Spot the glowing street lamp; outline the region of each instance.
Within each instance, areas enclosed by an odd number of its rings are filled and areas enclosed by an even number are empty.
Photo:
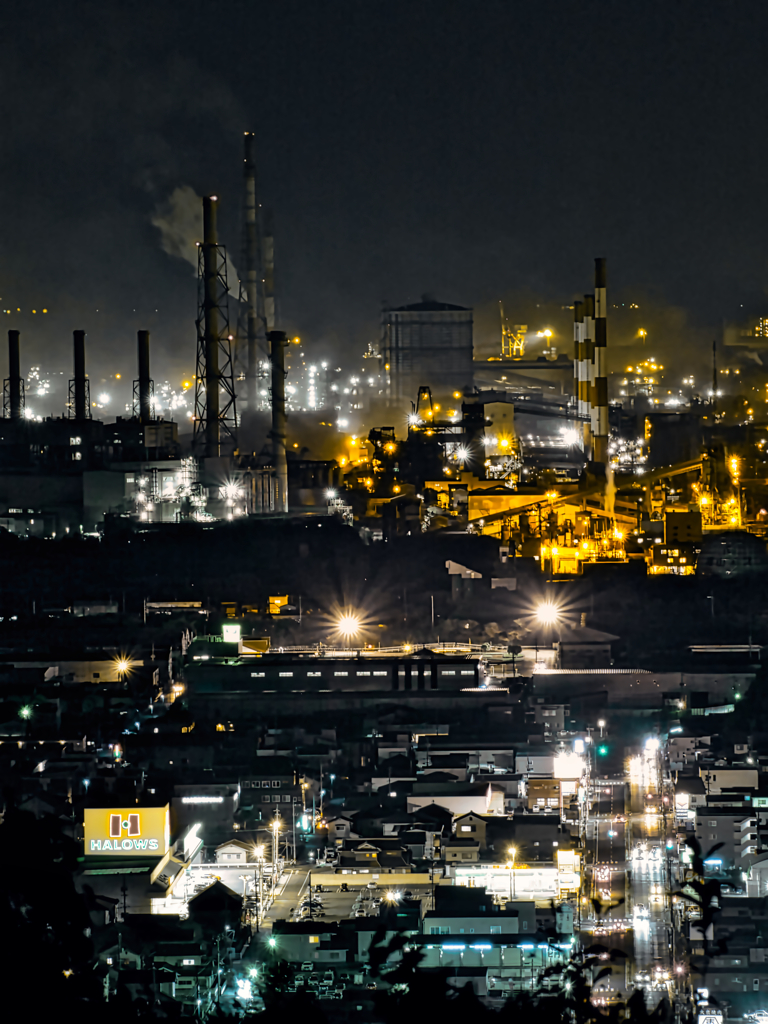
[[[360,633],[362,625],[360,617],[353,612],[348,611],[341,614],[337,620],[336,627],[336,631],[344,640],[348,641],[356,636]]]
[[[550,601],[546,601],[539,605],[536,610],[536,618],[541,625],[551,627],[557,624],[560,618],[560,613],[558,607]]]
[[[510,846],[508,849],[508,854],[509,858],[507,864],[509,871],[510,869],[509,884],[509,894],[511,899],[516,895],[515,872],[515,859],[517,850],[515,846]]]

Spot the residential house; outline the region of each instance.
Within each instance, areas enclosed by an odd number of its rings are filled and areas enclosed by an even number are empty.
[[[338,814],[330,816],[326,815],[326,824],[328,832],[328,845],[333,846],[339,845],[345,839],[357,836],[354,826],[354,818],[344,814]]]
[[[477,840],[469,838],[448,838],[443,841],[443,853],[446,864],[459,862],[466,863],[476,863],[479,859],[479,852],[480,846]]]
[[[410,872],[412,857],[410,849],[397,837],[387,838],[375,837],[343,840],[339,849],[339,868],[378,872]]]
[[[455,836],[459,839],[472,839],[477,841],[481,853],[486,850],[486,839],[487,821],[483,816],[470,811],[469,813],[457,816],[454,821]]]
[[[560,638],[554,645],[556,653],[556,669],[582,669],[609,668],[612,664],[611,644],[619,639],[618,636],[584,626],[572,626],[562,625],[560,629]]]
[[[476,813],[504,813],[504,792],[502,788],[493,784],[477,783],[453,783],[431,784],[427,781],[414,783],[411,793],[407,797],[407,810],[414,812],[434,802],[448,811],[454,816],[472,811]]]
[[[215,850],[215,858],[217,864],[245,864],[249,862],[255,861],[254,845],[240,840],[231,840],[217,846]]]

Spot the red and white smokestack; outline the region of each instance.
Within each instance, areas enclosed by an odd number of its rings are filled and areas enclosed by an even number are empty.
[[[594,345],[594,380],[592,392],[592,413],[593,461],[608,464],[609,416],[607,368],[607,306],[606,283],[606,260],[598,257],[595,261],[595,322]]]
[[[582,389],[581,385],[584,342],[584,307],[582,301],[578,300],[574,302],[574,361],[573,365],[574,377],[574,390],[576,413],[579,418],[583,416],[582,403]]]
[[[584,343],[582,367],[582,391],[583,413],[585,420],[583,427],[584,450],[590,460],[593,456],[592,452],[593,444],[591,419],[592,415],[592,396],[594,376],[594,351],[595,345],[594,332],[595,298],[592,294],[584,296]]]

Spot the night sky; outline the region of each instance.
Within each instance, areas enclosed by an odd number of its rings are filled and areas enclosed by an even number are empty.
[[[310,352],[353,359],[378,337],[380,302],[407,303],[428,291],[447,301],[476,307],[478,345],[495,345],[500,298],[513,322],[567,324],[560,308],[591,287],[593,256],[609,259],[609,297],[614,303],[638,302],[657,357],[673,350],[707,356],[711,337],[721,332],[723,318],[768,313],[766,258],[768,134],[767,5],[698,3],[396,2],[207,2],[6,4],[0,37],[4,87],[0,94],[2,219],[0,301],[6,326],[22,329],[23,371],[33,362],[69,372],[71,329],[88,330],[90,372],[135,375],[133,341],[138,327],[153,331],[153,376],[179,378],[194,371],[196,283],[191,265],[164,252],[152,215],[180,185],[221,196],[222,236],[238,265],[242,132],[258,132],[262,199],[275,215],[278,300],[283,327],[306,338]],[[608,343],[628,343],[641,322],[618,318]]]

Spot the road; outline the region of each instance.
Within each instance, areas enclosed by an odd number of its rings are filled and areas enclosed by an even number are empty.
[[[626,969],[615,968],[612,976],[599,986],[596,997],[608,1001],[637,986],[645,989],[648,1006],[655,1006],[663,995],[671,993],[673,970],[671,950],[672,930],[664,809],[659,752],[654,740],[628,759],[624,778],[610,779],[595,778],[592,787],[592,800],[587,823],[587,851],[593,855],[592,868],[587,870],[582,908],[582,939],[586,945],[597,943],[623,950],[627,955]],[[596,915],[591,910],[591,899],[600,900],[601,912]]]
[[[663,811],[660,761],[657,746],[652,743],[629,761],[630,819],[630,848],[632,852],[632,899],[633,903],[635,983],[645,989],[649,1005],[655,1005],[664,994],[669,994],[672,975],[671,947],[672,931],[665,829]]]
[[[587,824],[587,852],[592,854],[592,867],[587,873],[585,889],[586,902],[582,902],[582,941],[586,947],[596,944],[622,949],[629,954],[631,946],[628,915],[629,911],[625,903],[626,887],[625,786],[622,779],[610,780],[595,778],[592,787],[592,801]],[[596,986],[593,1000],[597,1005],[625,996],[627,989],[627,976],[621,962],[617,962],[610,977],[605,979]],[[599,901],[599,913],[594,912],[592,900]]]

